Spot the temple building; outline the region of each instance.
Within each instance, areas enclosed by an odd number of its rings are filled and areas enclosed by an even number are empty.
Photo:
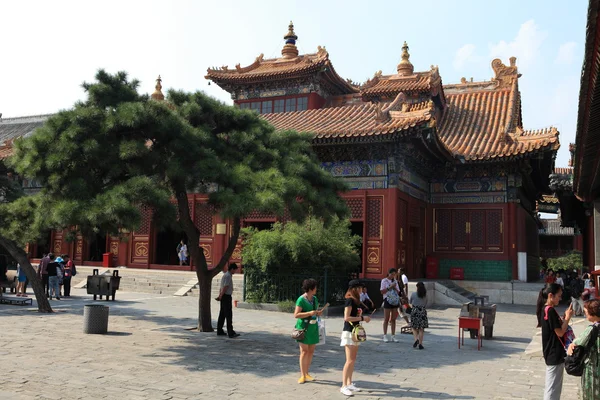
[[[210,68],[205,77],[229,92],[237,107],[256,111],[280,130],[288,129],[314,133],[313,146],[325,169],[345,180],[351,190],[343,195],[350,209],[353,231],[363,236],[362,277],[381,278],[390,267],[405,267],[409,276],[449,278],[452,270],[471,280],[491,280],[532,279],[537,275],[540,257],[536,203],[543,193],[549,193],[548,185],[559,143],[557,129],[524,130],[522,120],[518,70],[514,56],[506,66],[499,58],[492,61],[493,79],[480,82],[462,79],[460,83],[444,85],[437,65],[420,72],[414,71],[407,43],[401,47],[401,60],[393,74],[378,72],[364,84],[356,84],[337,75],[326,48],[318,45],[316,53],[300,55],[296,45],[298,38],[290,22],[280,58],[267,59],[261,54],[249,66]]]
[[[493,77],[485,82],[462,79],[459,83],[443,84],[439,68],[433,65],[426,71],[415,71],[407,43],[398,49],[402,59],[390,75],[377,71],[372,78],[361,84],[342,78],[336,71],[325,47],[318,46],[316,53],[300,54],[296,45],[298,38],[290,22],[279,58],[267,59],[261,54],[247,66],[208,68],[206,78],[230,93],[235,105],[258,113],[279,130],[294,130],[313,133],[313,147],[325,170],[345,181],[350,190],[341,194],[351,211],[351,230],[362,238],[360,277],[379,279],[392,267],[403,267],[410,278],[455,278],[503,281],[537,279],[540,259],[539,230],[541,226],[535,207],[544,194],[550,194],[549,182],[559,144],[559,132],[554,128],[527,131],[523,126],[518,71],[515,57],[510,58],[507,65],[497,58],[491,62]],[[194,266],[178,266],[174,249],[180,238],[177,233],[154,229],[150,212],[145,209],[142,224],[125,243],[117,238],[100,234],[95,238],[78,237],[74,243],[67,243],[60,232],[48,232],[47,249],[69,253],[81,264],[95,265],[103,252],[113,253],[113,264],[137,268],[190,269]],[[209,265],[225,251],[229,223],[206,206],[206,195],[189,193],[190,205]],[[278,217],[254,212],[243,220],[243,225],[267,229]],[[44,245],[31,245],[30,257],[38,258]],[[152,98],[156,101],[164,101],[159,80]],[[241,262],[239,246],[230,261]],[[0,135],[9,123],[0,122]]]

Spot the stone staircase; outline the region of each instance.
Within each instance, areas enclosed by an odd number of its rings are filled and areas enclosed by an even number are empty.
[[[438,293],[443,296],[445,296],[450,303],[455,303],[455,305],[461,305],[468,302],[474,301],[474,297],[478,295],[456,284],[450,280],[440,280],[435,282],[436,299],[436,303],[441,304],[443,302],[438,301],[439,297]]]
[[[188,283],[197,279],[195,272],[185,271],[149,270],[143,269],[117,268],[121,278],[119,291],[146,293],[160,295],[174,295]],[[94,269],[99,269],[101,273],[103,268],[93,267],[77,266],[77,274],[73,279],[73,287],[79,283],[87,280],[87,276],[92,274]],[[233,274],[234,286],[234,300],[241,301],[243,296],[243,275],[237,274]],[[213,278],[212,285],[211,298],[218,297],[220,281],[222,273]],[[193,285],[184,295],[197,297],[199,293],[199,289],[198,285]],[[106,272],[112,274],[115,269],[111,268]]]

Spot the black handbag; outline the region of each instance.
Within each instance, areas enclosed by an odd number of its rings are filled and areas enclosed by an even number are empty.
[[[578,346],[574,347],[572,355],[568,355],[565,359],[565,371],[570,375],[579,377],[583,375],[583,372],[585,368],[585,362],[587,358],[591,348],[595,346],[597,341],[598,333],[598,327],[594,325],[592,329],[591,335],[589,340],[586,346]]]

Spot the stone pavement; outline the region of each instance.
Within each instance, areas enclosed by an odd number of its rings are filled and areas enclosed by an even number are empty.
[[[318,381],[301,385],[296,383],[299,374],[297,345],[288,337],[294,322],[292,315],[274,312],[234,309],[234,328],[243,335],[236,339],[217,337],[215,333],[202,333],[186,330],[195,326],[197,311],[197,298],[166,296],[118,292],[116,302],[94,301],[82,290],[75,290],[72,298],[52,302],[57,312],[51,315],[40,315],[34,309],[0,305],[0,399],[303,399],[344,399],[339,392],[344,353],[338,342],[343,320],[339,317],[327,318],[327,343],[317,347],[311,371]],[[370,339],[360,347],[354,381],[365,390],[355,395],[356,399],[542,399],[545,367],[539,352],[525,351],[536,331],[533,307],[500,305],[498,309],[493,340],[484,341],[482,351],[477,351],[476,341],[465,337],[465,347],[457,349],[457,308],[429,309],[430,329],[426,331],[424,350],[412,349],[412,335],[398,335],[402,343],[382,343],[381,315],[365,326]],[[103,303],[110,306],[109,335],[82,334],[83,304]],[[563,399],[577,399],[578,379],[565,375]],[[213,304],[213,321],[218,316],[218,304]],[[576,332],[583,328],[584,323],[575,323]]]

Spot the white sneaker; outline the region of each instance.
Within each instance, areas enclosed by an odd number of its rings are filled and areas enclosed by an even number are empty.
[[[388,335],[384,335],[383,338],[383,342],[388,343],[386,342],[390,342],[389,341]]]
[[[340,391],[341,393],[347,396],[353,396],[353,392],[350,390],[348,386],[345,386],[340,389]]]
[[[396,339],[395,335],[392,335],[391,337],[391,341],[395,343],[397,343],[400,341]]]
[[[354,383],[349,384],[351,385],[346,386],[347,388],[348,389],[353,392],[360,392],[361,390],[361,389],[355,386]]]

